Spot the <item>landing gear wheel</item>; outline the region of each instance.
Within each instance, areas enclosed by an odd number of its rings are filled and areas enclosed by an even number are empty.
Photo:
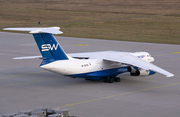
[[[103,79],[104,82],[113,83],[114,82],[114,78],[110,78],[108,77]]]
[[[119,78],[115,78],[116,83],[117,82],[121,82],[121,79]]]
[[[114,82],[114,78],[109,78],[109,83],[113,83]]]
[[[103,79],[104,82],[108,82],[108,79],[106,78]]]

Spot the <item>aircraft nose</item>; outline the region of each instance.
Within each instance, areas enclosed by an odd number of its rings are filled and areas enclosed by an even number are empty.
[[[151,60],[153,63],[155,59],[152,57],[151,56]]]

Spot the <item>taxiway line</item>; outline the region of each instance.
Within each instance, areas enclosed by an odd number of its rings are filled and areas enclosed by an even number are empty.
[[[157,62],[160,63],[170,61],[180,60],[180,58],[176,58],[178,59],[175,59],[163,60]]]
[[[10,76],[0,77],[0,79],[11,78],[12,77],[23,76],[32,74],[36,74],[46,72],[48,72],[44,70],[44,71],[35,72],[24,74],[14,75]]]
[[[176,82],[178,83],[175,83],[164,85],[159,86],[155,87],[154,87],[143,89],[138,90],[124,93],[119,94],[110,96],[108,96],[100,98],[89,100],[76,103],[71,104],[67,104],[63,106],[58,107],[60,108],[67,107],[81,104],[95,101],[106,99],[119,96],[125,95],[138,92],[145,91],[149,90],[154,89],[165,87],[175,85],[180,84],[180,82]]]
[[[180,52],[171,52],[173,53],[166,54],[154,55],[152,56],[164,56],[176,54],[180,54]]]
[[[33,83],[38,82],[50,80],[60,78],[58,77],[54,77],[56,78],[51,78],[40,80],[28,82],[21,83],[9,85],[3,86],[0,87],[1,88],[9,87],[14,86],[20,85]]]

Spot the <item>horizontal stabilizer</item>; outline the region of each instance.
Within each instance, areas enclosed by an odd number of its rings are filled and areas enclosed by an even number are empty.
[[[16,57],[12,59],[43,59],[43,57],[41,56],[27,56],[25,57]]]
[[[62,34],[63,32],[59,30],[61,28],[59,27],[41,27],[37,28],[4,28],[3,30],[19,31],[29,31],[29,33],[34,33],[32,34],[37,33],[47,33],[58,34]]]

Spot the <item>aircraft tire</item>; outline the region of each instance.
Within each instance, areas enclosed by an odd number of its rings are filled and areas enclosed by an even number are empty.
[[[108,79],[106,78],[103,79],[104,82],[108,82]]]
[[[121,82],[121,79],[119,78],[115,78],[116,83],[117,82]]]
[[[114,82],[114,78],[109,78],[109,83],[113,83]]]

